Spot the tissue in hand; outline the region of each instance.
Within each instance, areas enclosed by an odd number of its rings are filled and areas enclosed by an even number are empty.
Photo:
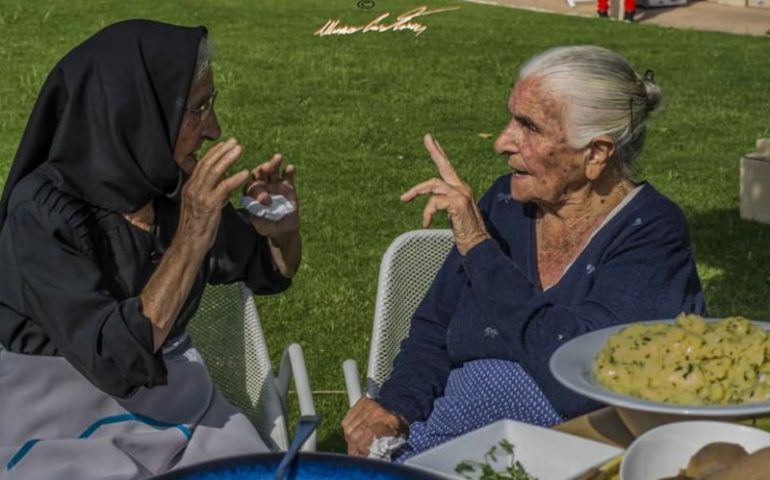
[[[251,196],[242,196],[241,203],[252,215],[274,221],[278,221],[285,216],[293,212],[295,208],[292,202],[282,195],[270,195],[271,201],[270,205],[263,205]]]
[[[391,456],[406,443],[406,439],[400,436],[394,437],[393,436],[379,437],[375,436],[369,450],[368,458],[386,461],[388,462],[392,461]]]

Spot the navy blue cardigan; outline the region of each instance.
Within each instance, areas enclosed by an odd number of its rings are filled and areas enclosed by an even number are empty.
[[[563,417],[568,418],[596,409],[600,405],[561,386],[549,371],[548,362],[552,353],[565,342],[584,333],[609,326],[641,320],[670,318],[681,312],[705,313],[705,304],[690,244],[686,220],[679,207],[645,182],[637,195],[600,229],[557,284],[544,291],[540,288],[536,262],[535,229],[535,205],[515,202],[510,195],[510,174],[498,179],[482,198],[479,205],[492,239],[484,241],[462,256],[454,247],[412,319],[409,337],[403,341],[390,378],[382,387],[378,401],[386,408],[402,415],[409,421],[424,420],[429,416],[434,400],[442,395],[450,371],[469,361],[487,358],[502,359],[520,363],[535,380],[554,407]]]

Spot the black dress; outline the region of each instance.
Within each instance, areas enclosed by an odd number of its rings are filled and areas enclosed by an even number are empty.
[[[100,478],[143,479],[177,467],[223,456],[265,451],[267,447],[247,418],[226,402],[214,385],[198,352],[182,334],[195,311],[206,283],[246,282],[257,294],[280,292],[291,283],[276,270],[266,241],[235,208],[225,207],[214,246],[207,255],[163,349],[154,354],[151,322],[142,314],[140,295],[175,234],[185,174],[175,162],[174,151],[196,69],[199,45],[207,33],[204,27],[182,27],[144,20],[129,20],[105,27],[64,56],[50,72],[36,102],[8,176],[0,203],[0,341],[5,348],[0,354],[0,478]],[[151,203],[155,209],[155,224],[149,233],[130,225],[123,216]]]
[[[9,202],[8,216],[0,237],[0,265],[4,266],[0,281],[0,342],[10,351],[23,354],[63,356],[97,387],[111,395],[125,398],[141,386],[150,387],[165,383],[165,369],[160,352],[154,354],[151,322],[142,314],[139,296],[173,237],[178,219],[178,203],[162,197],[155,200],[156,222],[151,233],[134,227],[121,214],[90,205],[56,188],[40,168],[18,184]],[[243,280],[257,294],[275,293],[286,289],[291,282],[274,268],[267,240],[259,236],[243,216],[245,212],[228,207],[224,212],[215,244],[207,257],[168,337],[173,338],[182,333],[196,310],[206,283],[229,283]]]

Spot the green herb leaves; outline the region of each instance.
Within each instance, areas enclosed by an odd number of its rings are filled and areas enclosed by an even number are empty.
[[[514,453],[514,446],[504,438],[496,445],[491,447],[484,456],[484,461],[482,462],[467,460],[460,462],[455,468],[455,472],[470,480],[538,480],[524,470],[520,462],[515,460]],[[498,447],[509,456],[508,466],[504,470],[500,471],[495,470],[491,464],[497,462],[499,453]]]

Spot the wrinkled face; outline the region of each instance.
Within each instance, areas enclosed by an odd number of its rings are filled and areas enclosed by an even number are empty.
[[[508,103],[512,119],[496,139],[495,146],[497,153],[507,157],[509,166],[513,169],[511,184],[512,197],[518,201],[560,206],[567,203],[573,193],[587,182],[584,170],[585,149],[572,148],[568,143],[563,121],[566,105],[564,101],[544,89],[536,78],[529,78],[520,81],[515,85]]]
[[[186,107],[186,111],[184,115],[175,147],[174,156],[176,162],[188,175],[192,173],[197,161],[196,153],[206,139],[215,140],[222,134],[213,108],[207,113],[201,114],[200,109],[210,101],[214,92],[213,76],[210,69],[206,74],[196,79],[192,85]]]

